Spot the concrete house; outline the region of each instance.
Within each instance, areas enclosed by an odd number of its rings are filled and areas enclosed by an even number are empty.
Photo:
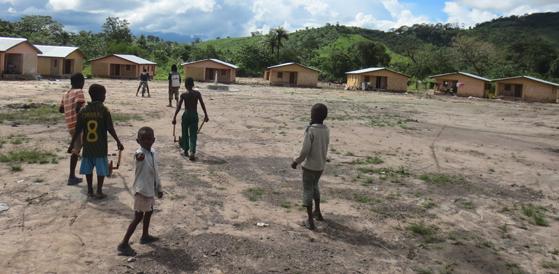
[[[4,79],[17,79],[25,77],[34,77],[37,73],[38,55],[42,52],[36,47],[24,38],[0,37],[0,76]]]
[[[558,92],[559,84],[528,76],[515,76],[517,77],[512,77],[492,80],[496,83],[496,97],[507,99],[518,99],[533,102],[551,102],[555,103],[559,102],[559,94]]]
[[[407,91],[408,82],[410,77],[402,73],[383,67],[374,67],[347,72],[346,71],[347,79],[347,89],[356,90],[381,90],[403,92]]]
[[[73,74],[82,72],[85,56],[77,47],[59,46],[35,45],[42,53],[38,55],[38,73],[43,76],[58,77],[69,77]]]
[[[435,79],[436,83],[435,90],[442,92],[448,92],[457,94],[459,96],[470,97],[468,96],[484,98],[487,97],[490,87],[491,80],[483,77],[468,73],[464,72],[451,72],[453,73],[448,73],[430,76],[430,78]]]
[[[270,82],[271,85],[291,86],[308,87],[316,87],[318,82],[318,78],[320,71],[316,69],[312,68],[297,63],[289,62],[291,63],[286,63],[268,67],[264,74],[264,79]]]
[[[113,78],[132,79],[139,78],[141,72],[145,69],[152,78],[156,73],[156,63],[150,61],[134,55],[117,54],[110,55],[91,60],[91,69],[93,77],[102,77]]]
[[[236,71],[238,67],[232,64],[216,59],[207,59],[184,63],[182,65],[184,69],[185,78],[192,77],[196,81],[211,82],[215,81],[217,76],[217,82],[222,83],[234,83],[236,79]]]

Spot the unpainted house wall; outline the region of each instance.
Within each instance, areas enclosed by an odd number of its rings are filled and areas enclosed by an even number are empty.
[[[270,74],[269,79],[271,85],[289,85],[290,77],[290,72],[297,72],[297,80],[296,85],[303,87],[316,87],[318,82],[318,72],[313,70],[296,65],[291,65],[278,68],[273,68],[269,70]],[[278,72],[283,72],[282,78],[278,78]]]
[[[66,59],[72,59],[73,61],[72,74],[75,73],[80,73],[83,71],[84,61],[85,63],[84,57],[82,54],[77,51],[75,51],[66,57]]]
[[[228,79],[221,80],[223,78],[218,77],[219,82],[227,83],[231,83],[235,82],[236,78],[236,70],[222,64],[214,62],[210,60],[199,62],[191,64],[187,64],[183,66],[185,73],[185,78],[192,77],[196,81],[206,81],[205,73],[207,69],[216,69],[227,70],[229,71],[229,75]]]
[[[2,52],[0,52],[0,76],[3,73],[5,65],[4,62],[4,53]]]
[[[38,57],[36,49],[27,43],[20,43],[20,44],[12,48],[5,53],[8,54],[22,54],[22,75],[32,75],[37,74]]]
[[[469,96],[482,98],[487,97],[485,86],[486,82],[482,80],[477,79],[459,74],[455,74],[453,75],[447,75],[439,77],[435,77],[438,85],[442,86],[443,82],[448,81],[448,82],[457,81],[463,84],[457,88],[457,96],[469,97]]]
[[[114,77],[110,75],[110,64],[116,64],[120,65],[120,74],[119,78],[138,78],[144,67],[147,69],[151,77],[155,76],[156,70],[156,65],[152,64],[144,65],[138,65],[132,62],[119,58],[115,56],[109,56],[104,58],[92,61],[91,60],[92,72],[93,77]],[[129,69],[126,67],[129,66]]]
[[[92,61],[91,64],[91,68],[92,76],[95,77],[109,77],[109,63],[100,62],[96,61]]]
[[[43,76],[60,76],[62,75],[63,63],[64,59],[62,58],[39,57],[38,57],[38,60],[37,73]],[[56,67],[54,67],[54,60],[57,60]]]
[[[519,78],[515,79],[503,80],[496,82],[496,97],[502,96],[502,92],[504,89],[505,84],[522,84],[522,100],[533,102],[550,102],[554,103],[558,101],[557,87],[556,87],[524,78]]]
[[[403,92],[407,91],[407,84],[410,79],[406,76],[386,70],[377,71],[373,72],[358,74],[351,74],[347,75],[347,85],[349,89],[361,89],[362,82],[364,81],[365,76],[369,76],[370,78],[377,77],[387,77],[387,90],[392,91],[398,91]]]

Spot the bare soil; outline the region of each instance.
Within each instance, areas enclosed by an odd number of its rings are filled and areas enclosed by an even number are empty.
[[[106,201],[87,199],[84,181],[80,186],[66,186],[69,157],[65,152],[69,139],[63,119],[14,121],[13,116],[0,124],[1,155],[27,148],[54,153],[58,160],[47,163],[21,164],[22,171],[13,170],[11,163],[0,163],[0,202],[11,206],[0,214],[0,268],[2,273],[406,273],[559,273],[559,204],[559,105],[410,94],[368,93],[327,89],[302,89],[261,86],[257,80],[243,79],[228,92],[208,90],[206,84],[199,84],[211,117],[199,136],[199,160],[193,163],[184,158],[173,141],[171,119],[175,109],[167,108],[167,82],[151,82],[152,98],[135,97],[137,81],[87,79],[86,84],[99,83],[108,87],[107,106],[118,119],[116,129],[125,146],[122,166],[105,183]],[[132,218],[133,151],[137,148],[136,133],[141,126],[152,126],[155,130],[165,197],[157,202],[150,232],[162,240],[145,246],[139,244],[139,227],[131,244],[139,253],[133,262],[117,255],[116,248]],[[299,150],[311,105],[323,101],[329,108],[328,125],[331,131],[330,160],[321,181],[325,222],[318,222],[318,230],[312,233],[300,225],[306,214],[300,206],[302,196],[301,171],[289,168],[290,160]],[[0,114],[19,113],[22,109],[58,103],[69,82],[63,81],[0,82]],[[116,144],[110,139],[109,150],[116,152]],[[270,225],[266,227],[255,226],[259,221]]]

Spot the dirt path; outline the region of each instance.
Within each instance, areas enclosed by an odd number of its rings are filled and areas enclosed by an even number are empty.
[[[61,119],[49,123],[27,119],[12,127],[14,118],[7,117],[0,127],[2,145],[0,155],[31,147],[54,153],[56,159],[45,164],[22,164],[22,172],[11,171],[13,163],[0,163],[0,203],[7,203],[11,209],[0,213],[0,267],[4,273],[52,272],[61,273],[139,273],[427,273],[546,273],[559,271],[558,208],[559,106],[551,104],[531,104],[441,97],[429,98],[405,95],[233,85],[230,92],[211,91],[200,85],[212,120],[205,125],[199,138],[199,162],[192,163],[179,155],[178,147],[173,143],[171,119],[174,110],[166,107],[166,82],[152,82],[153,98],[134,98],[136,81],[87,80],[87,85],[97,81],[108,87],[107,105],[117,117],[117,131],[126,147],[121,168],[106,183],[107,201],[93,201],[86,198],[84,185],[71,187],[65,185],[68,161],[65,151],[68,137]],[[151,232],[161,237],[161,241],[151,246],[138,245],[138,232],[133,237],[133,246],[139,253],[134,263],[116,255],[116,248],[131,218],[133,170],[131,155],[136,148],[135,135],[138,128],[145,125],[153,127],[156,134],[165,198],[158,201]],[[318,232],[310,232],[299,225],[305,214],[299,205],[301,196],[300,170],[293,171],[289,165],[300,145],[310,106],[319,101],[326,103],[331,111],[327,124],[331,129],[330,161],[321,183],[326,222],[319,224]],[[17,103],[57,103],[68,82],[0,82],[0,114],[18,112],[7,105]],[[257,222],[268,223],[269,227],[256,227]],[[116,145],[110,142],[109,149],[114,151]]]

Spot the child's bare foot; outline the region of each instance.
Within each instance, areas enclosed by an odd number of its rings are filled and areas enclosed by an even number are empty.
[[[310,220],[304,221],[303,222],[303,226],[310,230],[314,231],[316,228],[316,227],[313,220],[311,218]]]
[[[128,244],[124,244],[122,243],[118,245],[117,250],[119,252],[118,255],[121,256],[129,256],[127,257],[135,256],[136,254],[135,250]]]
[[[88,191],[88,195],[87,193],[88,197],[93,198],[95,197],[95,195],[93,191]]]
[[[314,218],[318,221],[324,221],[324,219],[321,213],[322,212],[318,212],[317,211],[313,212],[313,214]]]
[[[146,237],[141,237],[140,242],[140,244],[147,244],[155,242],[159,240],[159,238],[158,237],[154,237],[154,236],[149,235]]]
[[[103,199],[107,197],[107,195],[101,192],[96,192],[98,193],[94,196],[98,199]]]
[[[195,155],[194,154],[190,154],[189,159],[191,161],[195,161],[196,159]]]

